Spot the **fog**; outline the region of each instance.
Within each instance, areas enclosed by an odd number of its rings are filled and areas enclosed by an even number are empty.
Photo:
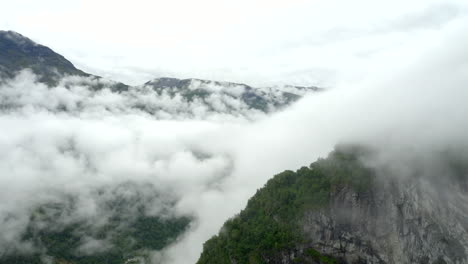
[[[251,108],[241,99],[246,86],[234,86],[229,90],[220,84],[210,83],[197,84],[197,80],[192,80],[192,85],[182,92],[200,89],[210,94],[204,98],[195,96],[190,100],[174,87],[155,88],[149,85],[134,86],[127,91],[113,92],[112,86],[114,83],[110,81],[93,77],[87,77],[65,76],[55,88],[37,82],[37,77],[26,69],[4,84],[0,98],[3,108],[7,111],[27,111],[42,110],[55,113],[62,112],[75,116],[94,116],[99,117],[111,115],[144,115],[152,119],[175,120],[217,120],[221,121],[230,119],[247,120],[259,119],[266,115],[263,111]],[[254,88],[252,93],[263,97],[269,104],[266,111],[275,111],[277,107],[273,103],[287,104],[283,95],[283,91],[288,91],[300,95],[306,93],[294,87],[283,87]]]
[[[91,92],[84,86],[70,84],[49,88],[36,82],[30,73],[24,72],[0,88],[1,107],[0,124],[0,254],[17,247],[26,252],[34,250],[32,246],[18,241],[28,223],[31,212],[39,205],[56,201],[62,202],[72,195],[78,204],[75,209],[59,217],[57,222],[66,223],[72,219],[81,219],[96,227],[108,218],[109,211],[102,210],[102,202],[120,191],[126,192],[125,184],[133,184],[126,195],[142,195],[147,215],[158,214],[193,217],[190,230],[166,250],[154,253],[154,262],[171,264],[194,263],[200,255],[203,242],[218,232],[223,222],[240,211],[255,191],[274,175],[286,169],[296,169],[327,155],[337,143],[354,142],[371,146],[384,153],[378,161],[382,163],[424,159],[431,153],[450,147],[467,148],[466,132],[468,128],[468,52],[468,22],[465,18],[458,18],[439,30],[434,39],[422,38],[387,54],[366,69],[366,77],[358,80],[343,79],[326,92],[308,95],[290,107],[269,114],[254,112],[243,107],[232,113],[212,113],[194,119],[194,108],[203,106],[180,102],[175,107],[184,107],[165,116],[140,111],[131,107],[133,98],[145,95],[147,105],[167,105],[174,108],[174,101],[136,91],[131,95],[114,94],[108,90]],[[81,250],[106,249],[105,241],[84,241]],[[108,190],[104,194],[96,195],[98,189]],[[191,114],[180,119],[179,112]],[[219,96],[213,100],[224,100]]]

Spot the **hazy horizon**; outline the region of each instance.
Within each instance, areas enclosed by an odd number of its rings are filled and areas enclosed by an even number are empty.
[[[364,78],[367,71],[383,60],[411,45],[419,45],[421,39],[430,42],[438,38],[439,33],[466,15],[468,3],[461,0],[402,1],[378,2],[368,0],[350,1],[307,1],[303,0],[285,1],[223,1],[205,0],[196,2],[183,0],[171,1],[98,1],[83,0],[64,3],[56,0],[38,1],[21,0],[17,1],[6,1],[0,11],[0,29],[16,31],[43,45],[50,47],[70,60],[79,68],[97,75],[134,85],[140,84],[157,77],[197,78],[249,83],[258,86],[277,84],[336,86],[338,82]]]

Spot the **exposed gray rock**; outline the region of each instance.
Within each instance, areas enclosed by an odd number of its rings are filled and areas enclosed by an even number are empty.
[[[302,224],[304,232],[311,242],[305,245],[301,245],[298,249],[313,248],[325,255],[329,255],[341,260],[345,263],[428,263],[433,264],[440,263],[455,264],[468,263],[468,234],[467,197],[466,192],[461,192],[458,186],[444,186],[439,189],[424,179],[384,179],[375,184],[374,188],[364,192],[360,192],[348,187],[337,188],[331,195],[331,203],[329,208],[318,211],[311,211],[307,213]],[[456,190],[457,195],[452,195],[447,191],[451,189]],[[280,263],[293,263],[292,258]]]

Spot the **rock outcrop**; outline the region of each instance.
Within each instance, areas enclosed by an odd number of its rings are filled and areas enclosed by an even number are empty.
[[[425,179],[383,179],[377,183],[373,189],[362,193],[357,192],[351,188],[343,187],[333,191],[331,197],[330,207],[324,210],[307,212],[302,227],[305,235],[311,242],[307,245],[326,255],[330,255],[343,260],[347,263],[422,263],[468,263],[468,217],[467,196],[462,194],[457,186],[451,186],[453,192],[458,194],[453,196],[449,193],[440,192]]]

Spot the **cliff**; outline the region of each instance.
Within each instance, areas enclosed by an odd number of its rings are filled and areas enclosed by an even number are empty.
[[[203,252],[198,263],[272,263],[276,264],[305,263],[468,263],[468,196],[466,184],[468,162],[455,155],[442,154],[438,162],[419,163],[411,169],[397,170],[391,166],[374,166],[369,160],[376,153],[357,147],[343,147],[334,151],[329,156],[295,172],[287,171],[277,175],[271,180],[250,199],[246,208],[237,216],[226,222],[220,233],[205,243]]]

